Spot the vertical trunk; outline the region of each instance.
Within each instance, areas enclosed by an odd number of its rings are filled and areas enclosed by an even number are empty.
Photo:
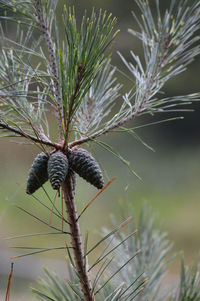
[[[71,175],[69,175],[64,182],[62,187],[63,189],[65,202],[67,211],[68,221],[70,226],[71,240],[72,248],[73,246],[74,258],[75,262],[81,285],[84,296],[86,301],[95,301],[94,296],[92,291],[91,282],[85,264],[83,248],[81,235],[80,228],[78,220],[78,216],[77,212],[76,205],[74,198],[74,189],[73,180]]]

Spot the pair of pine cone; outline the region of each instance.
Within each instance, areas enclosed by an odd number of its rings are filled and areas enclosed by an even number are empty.
[[[49,179],[53,189],[58,190],[64,181],[67,175],[71,175],[74,180],[76,176],[75,173],[76,173],[98,189],[100,189],[104,186],[104,182],[101,170],[98,164],[92,156],[92,155],[85,150],[80,148],[75,148],[70,150],[67,155],[60,151],[57,151],[51,154],[42,152],[43,153],[38,154],[34,160],[28,176],[26,192],[30,194],[34,193],[38,189]],[[74,187],[75,185],[75,179],[74,182]]]

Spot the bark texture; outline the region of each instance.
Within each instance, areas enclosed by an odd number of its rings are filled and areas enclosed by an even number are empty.
[[[62,186],[63,190],[67,213],[68,220],[70,228],[71,238],[71,242],[73,249],[75,262],[81,285],[83,294],[84,294],[85,300],[86,301],[95,301],[93,292],[92,291],[91,281],[89,275],[89,274],[85,265],[86,260],[85,262],[82,241],[80,227],[78,220],[78,216],[74,196],[74,186],[73,179],[72,175],[68,175],[64,182]]]

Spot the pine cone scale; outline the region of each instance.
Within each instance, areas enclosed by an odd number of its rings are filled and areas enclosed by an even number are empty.
[[[74,170],[77,174],[83,178],[88,182],[97,188],[100,189],[104,186],[104,182],[101,170],[98,164],[92,156],[93,155],[89,154],[86,150],[75,148],[74,147],[69,154],[69,162],[70,168]]]
[[[28,175],[27,184],[26,190],[27,194],[32,194],[44,184],[48,179],[47,167],[49,156],[47,153],[41,152],[43,153],[38,154],[34,160]]]
[[[68,173],[68,161],[67,156],[60,151],[57,151],[50,156],[48,163],[48,175],[53,189],[58,190],[64,181]]]

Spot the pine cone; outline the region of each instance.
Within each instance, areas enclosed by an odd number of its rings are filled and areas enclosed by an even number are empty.
[[[85,150],[80,148],[73,148],[69,154],[69,165],[71,169],[72,169],[83,178],[91,184],[95,186],[95,187],[99,189],[103,188],[104,184],[104,182],[101,170],[98,164],[92,156],[92,155]]]
[[[50,156],[48,163],[48,175],[53,189],[58,190],[64,181],[68,172],[68,160],[66,155],[59,151],[57,151]]]
[[[38,189],[48,180],[47,165],[49,157],[47,153],[41,152],[43,153],[38,154],[34,160],[28,175],[26,191],[27,194],[32,194]]]

